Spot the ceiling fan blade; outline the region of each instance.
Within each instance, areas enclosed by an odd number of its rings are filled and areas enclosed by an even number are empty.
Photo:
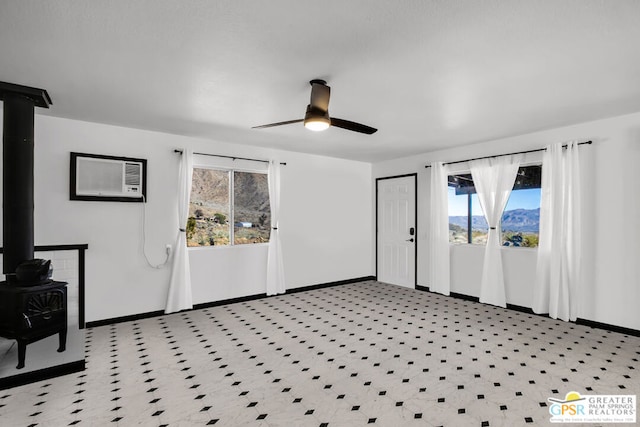
[[[310,104],[314,109],[318,109],[324,113],[328,113],[328,108],[330,96],[330,87],[326,85],[326,82],[322,80],[312,80],[310,81],[312,87],[310,100]]]
[[[375,133],[377,129],[358,123],[350,121],[332,117],[330,118],[331,126],[337,127],[352,131],[363,133],[369,135]]]
[[[293,120],[268,124],[257,126],[252,127],[252,129],[268,128],[278,126],[290,124],[303,122],[305,120],[303,119],[296,119],[298,120]]]

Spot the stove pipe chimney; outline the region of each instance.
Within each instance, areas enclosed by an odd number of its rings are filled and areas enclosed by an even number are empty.
[[[52,103],[46,90],[0,82],[0,100],[4,101],[3,110],[3,270],[9,282],[14,278],[16,267],[24,261],[33,259],[34,255],[34,112],[34,106],[46,108]]]

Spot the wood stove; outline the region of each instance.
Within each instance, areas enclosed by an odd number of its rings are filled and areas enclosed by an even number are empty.
[[[57,351],[62,353],[66,348],[67,322],[67,295],[66,282],[48,280],[44,283],[31,286],[25,283],[16,283],[0,282],[0,336],[10,339],[15,339],[18,344],[18,360],[17,370],[25,367],[26,346],[32,343],[55,334],[59,334],[59,346]]]

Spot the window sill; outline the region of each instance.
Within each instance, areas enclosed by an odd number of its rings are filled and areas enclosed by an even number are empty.
[[[191,251],[191,250],[195,251],[210,250],[219,250],[237,248],[241,248],[254,247],[258,246],[260,247],[270,245],[266,242],[264,243],[243,244],[237,245],[233,245],[203,246],[199,246],[187,247],[187,250]]]
[[[501,249],[505,250],[509,250],[511,251],[515,250],[522,251],[537,251],[538,247],[526,247],[508,246],[501,246]]]
[[[503,250],[508,250],[531,251],[537,251],[538,247],[529,247],[505,246],[501,246],[499,247]],[[476,244],[462,243],[449,243],[450,247],[471,247],[484,248],[487,246],[485,245]]]

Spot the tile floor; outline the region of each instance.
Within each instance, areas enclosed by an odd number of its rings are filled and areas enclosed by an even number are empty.
[[[585,394],[640,394],[640,338],[634,337],[400,287],[368,281],[88,329],[86,345],[87,371],[0,392],[0,426],[291,426],[295,427],[408,426],[549,426],[548,397],[563,398],[569,390]]]

